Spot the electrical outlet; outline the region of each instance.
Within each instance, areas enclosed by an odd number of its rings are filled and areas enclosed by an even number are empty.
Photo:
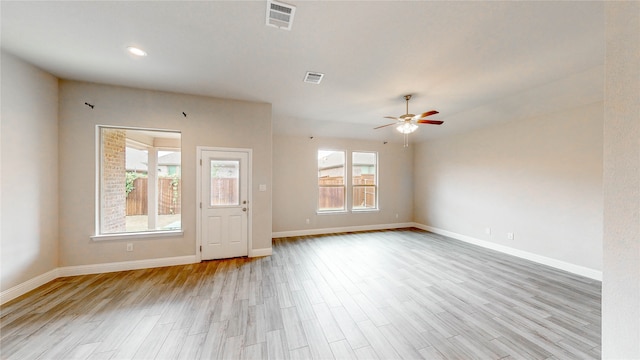
[[[306,224],[310,224],[310,220],[308,217],[306,220]]]
[[[507,239],[510,240],[514,240],[514,233],[509,232],[511,233],[507,233]]]
[[[133,243],[127,243],[126,246],[126,251],[128,252],[132,252],[133,250]]]
[[[491,235],[491,229],[492,228],[488,227],[486,228],[485,229],[485,234],[490,235]]]
[[[395,215],[396,220],[397,219],[399,218],[399,214],[397,212]]]

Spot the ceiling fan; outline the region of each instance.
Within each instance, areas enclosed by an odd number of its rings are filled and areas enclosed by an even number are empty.
[[[404,96],[406,103],[406,113],[400,117],[386,116],[383,118],[393,119],[395,122],[376,127],[373,129],[378,129],[389,126],[396,125],[397,130],[405,135],[405,147],[408,147],[407,134],[414,132],[418,128],[417,124],[424,124],[439,125],[443,124],[443,121],[435,120],[427,120],[423,118],[440,113],[435,110],[428,111],[417,115],[409,113],[408,108],[409,101],[413,95],[409,94]]]

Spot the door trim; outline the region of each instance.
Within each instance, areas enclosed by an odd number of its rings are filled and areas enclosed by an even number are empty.
[[[202,232],[201,225],[202,210],[200,206],[200,203],[202,199],[202,179],[202,167],[201,163],[203,159],[202,155],[203,151],[238,152],[242,152],[248,154],[247,173],[247,199],[249,206],[248,205],[247,224],[247,238],[248,256],[251,256],[253,247],[252,244],[252,212],[253,208],[252,193],[252,149],[244,148],[206,147],[208,146],[197,146],[196,149],[197,153],[196,166],[197,170],[196,175],[196,242],[195,246],[196,262],[202,262],[202,253],[199,248],[202,244]]]

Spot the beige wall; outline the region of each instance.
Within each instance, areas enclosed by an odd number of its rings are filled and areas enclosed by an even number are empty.
[[[602,307],[603,322],[602,353],[604,359],[640,359],[640,2],[606,2],[606,31],[607,37],[606,65],[604,141],[604,265]]]
[[[517,121],[456,136],[423,143],[416,147],[414,158],[415,170],[414,217],[416,222],[455,233],[595,270],[602,270],[602,103],[596,103],[585,107],[532,119]],[[514,240],[507,240],[507,232],[515,233]],[[491,228],[491,236],[484,233],[487,227]]]
[[[247,148],[253,149],[253,218],[252,227],[253,249],[271,249],[271,213],[271,104],[237,101],[69,81],[60,81],[60,266],[68,266],[194,255],[196,238],[196,146]],[[90,238],[95,232],[96,125],[108,125],[177,130],[182,131],[182,217],[184,236],[180,237],[141,239],[121,241],[94,241]],[[125,252],[127,242],[134,242],[134,252]],[[267,192],[258,192],[258,184],[267,184]],[[85,105],[85,101],[94,105],[94,110]]]
[[[57,118],[58,110],[58,82],[56,78],[34,67],[11,55],[2,52],[1,57],[1,186],[1,237],[0,241],[1,257],[1,265],[0,292],[55,269],[58,263],[58,126]]]
[[[288,136],[274,136],[273,151],[273,178],[274,182],[273,197],[273,232],[298,231],[305,231],[330,228],[400,223],[412,221],[412,148],[405,149],[400,143],[384,143],[380,141],[371,141],[328,138],[315,138]],[[346,150],[350,158],[350,151],[377,151],[379,158],[379,198],[380,210],[375,212],[334,214],[330,215],[320,215],[316,214],[317,204],[317,149]],[[306,224],[306,219],[310,219],[310,224]]]

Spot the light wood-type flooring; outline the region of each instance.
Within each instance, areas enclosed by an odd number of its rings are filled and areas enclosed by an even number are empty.
[[[1,359],[400,359],[587,359],[600,357],[601,283],[415,229],[394,230],[274,239],[273,256],[260,258],[239,258],[188,265],[57,279],[3,306],[1,310]]]

